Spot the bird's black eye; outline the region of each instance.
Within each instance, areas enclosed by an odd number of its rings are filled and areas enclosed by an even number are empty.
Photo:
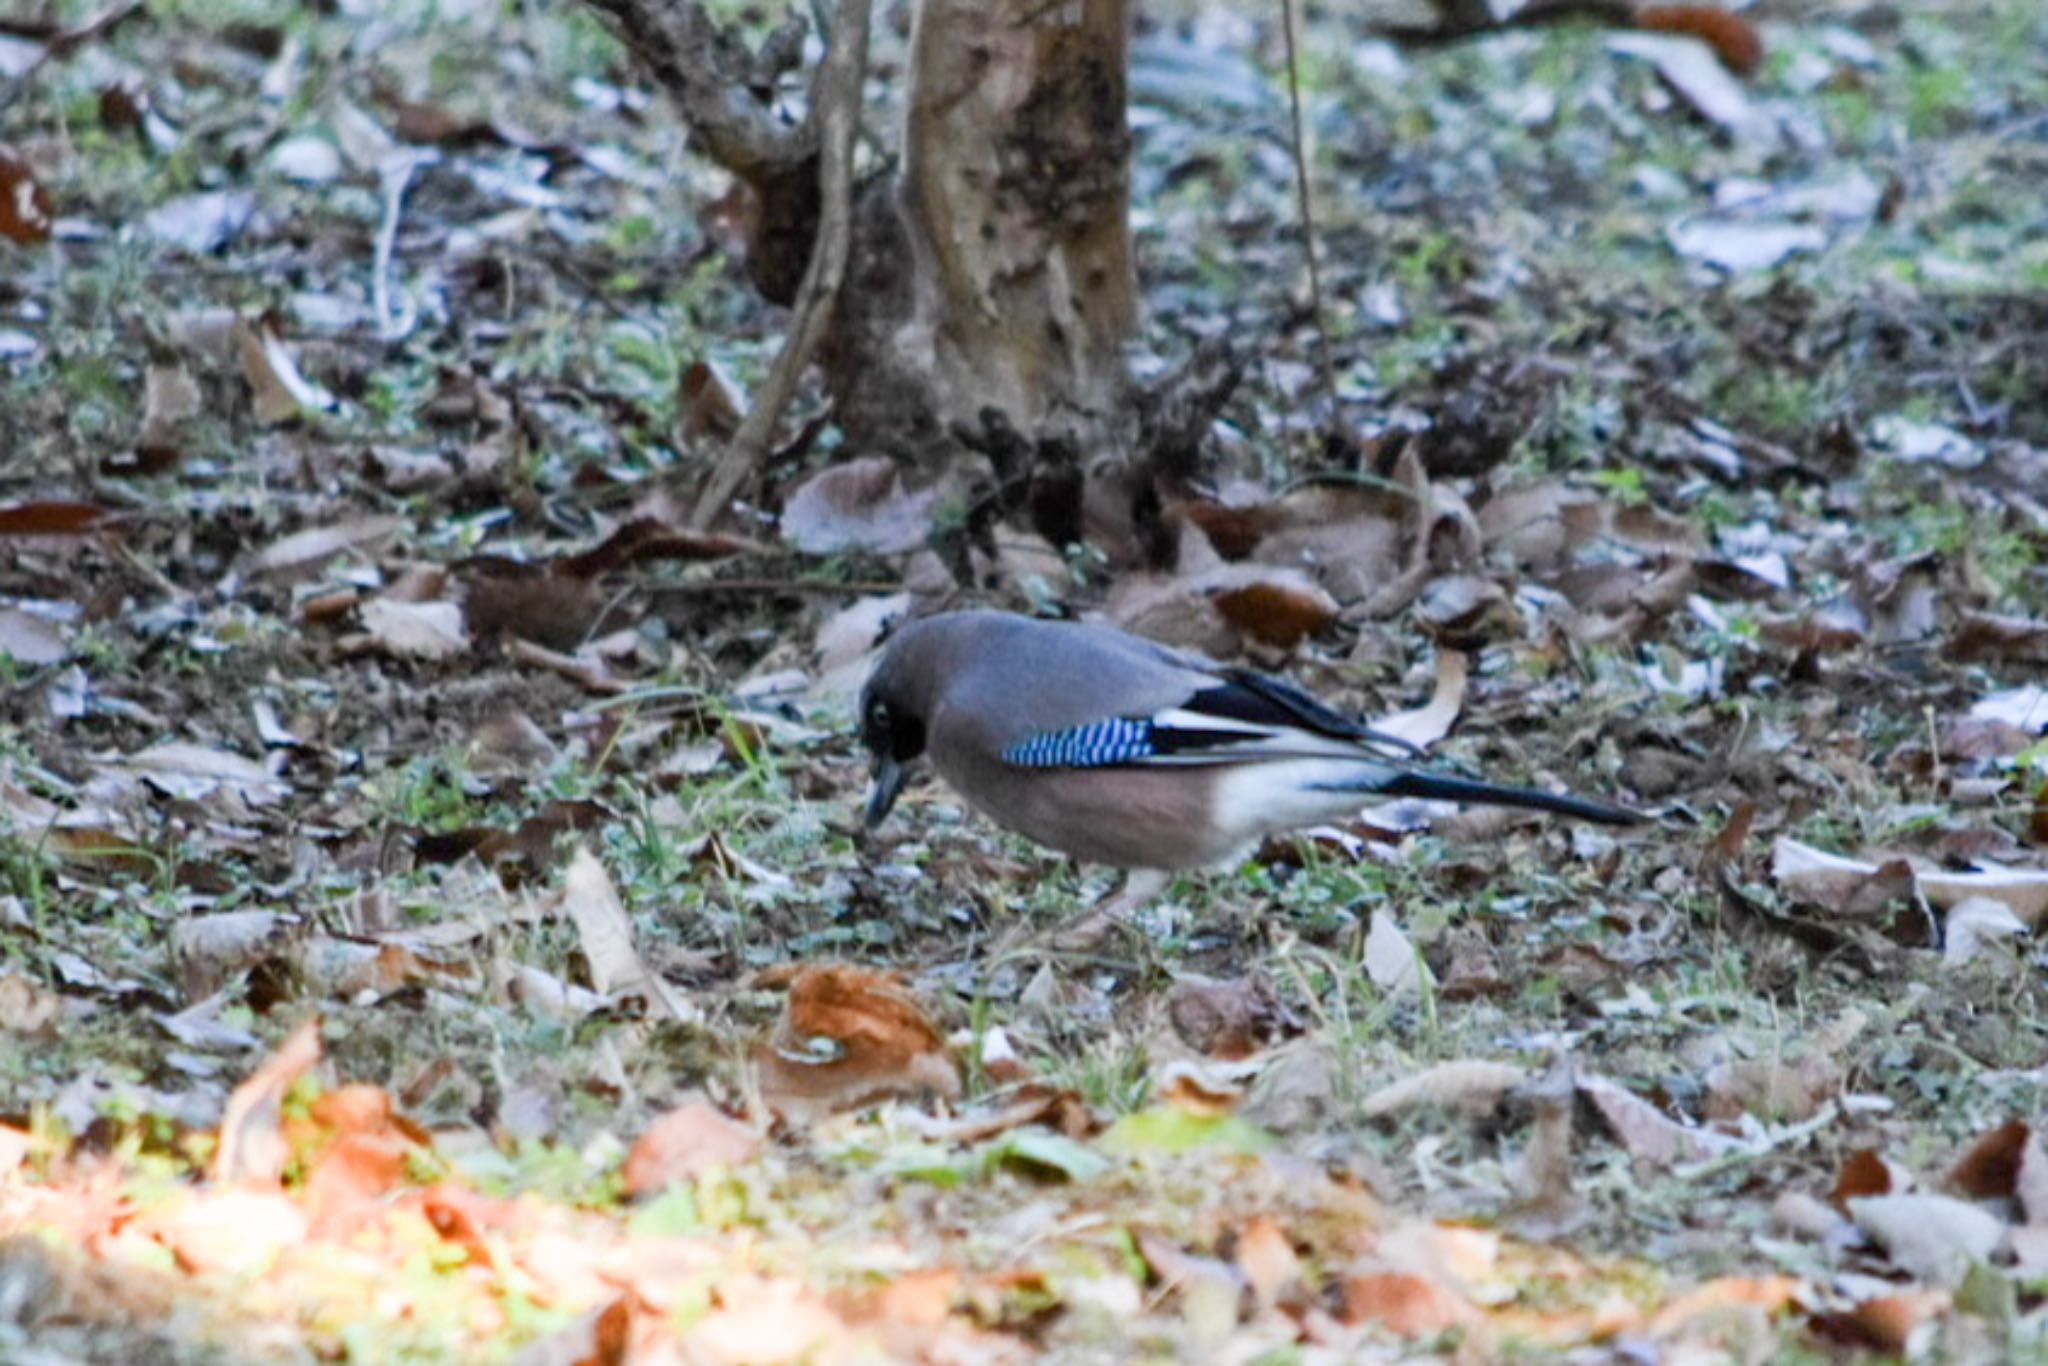
[[[879,752],[887,751],[890,728],[890,711],[885,701],[875,698],[866,707],[862,722],[862,739],[867,748]]]
[[[883,699],[875,698],[866,705],[862,719],[861,743],[872,753],[904,762],[917,758],[925,748],[924,726],[915,717],[900,715]]]

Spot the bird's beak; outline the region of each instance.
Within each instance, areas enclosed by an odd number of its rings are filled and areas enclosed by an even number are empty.
[[[877,755],[873,769],[873,784],[864,809],[864,823],[869,829],[877,826],[888,814],[896,802],[909,776],[908,766],[892,757]]]

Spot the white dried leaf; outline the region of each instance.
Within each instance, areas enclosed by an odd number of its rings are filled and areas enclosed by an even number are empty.
[[[1988,940],[2026,933],[2028,927],[2005,902],[1983,896],[1971,896],[1951,907],[1944,920],[1944,963],[1952,967],[1968,963],[1980,953]]]
[[[592,985],[600,994],[626,993],[651,995],[680,1020],[691,1020],[696,1012],[687,1009],[663,981],[646,967],[635,948],[630,920],[605,868],[587,848],[579,846],[571,858],[562,893],[562,908],[576,928],[588,964]]]
[[[1490,1112],[1507,1093],[1530,1079],[1528,1070],[1517,1065],[1484,1060],[1464,1059],[1439,1064],[1378,1089],[1362,1103],[1361,1112],[1368,1117],[1379,1117],[1424,1105],[1451,1107],[1478,1113]]]
[[[1981,1207],[1961,1200],[1929,1193],[1851,1198],[1847,1203],[1850,1214],[1866,1234],[1882,1247],[1893,1263],[1917,1279],[1948,1287],[1959,1284],[1971,1266],[1989,1260],[2005,1231],[2005,1223]]]
[[[1827,242],[1825,231],[1812,225],[1764,222],[1754,223],[1704,217],[1682,219],[1666,228],[1667,239],[1679,254],[1737,275],[1770,268],[1794,253],[1819,251]]]
[[[290,786],[270,773],[262,764],[232,752],[192,742],[174,741],[156,745],[120,760],[117,766],[134,773],[155,789],[178,799],[198,801],[225,787],[251,805],[264,805],[283,799]]]
[[[402,518],[386,515],[371,515],[354,518],[331,525],[309,528],[288,535],[259,550],[248,562],[247,573],[252,577],[297,578],[313,573],[330,560],[348,551],[367,548],[390,537],[405,524]]]
[[[366,631],[392,655],[433,660],[446,659],[464,652],[469,644],[461,606],[449,601],[411,602],[381,597],[362,605],[361,618]]]
[[[1988,695],[1972,706],[1968,715],[1973,719],[2001,722],[2032,734],[2048,731],[2048,688],[2040,684],[2029,684]]]
[[[329,411],[339,405],[333,395],[305,378],[286,344],[270,324],[246,325],[239,332],[237,343],[242,374],[250,388],[253,413],[259,424],[269,426],[292,420],[309,411]]]

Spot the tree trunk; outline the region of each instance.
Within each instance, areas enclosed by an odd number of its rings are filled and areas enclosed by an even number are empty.
[[[1129,502],[1151,443],[1177,462],[1229,390],[1208,357],[1206,402],[1134,390],[1123,353],[1136,333],[1139,312],[1128,222],[1130,137],[1126,114],[1129,0],[921,0],[914,30],[899,174],[864,184],[852,215],[848,272],[817,355],[850,453],[891,455],[929,479],[956,469],[970,452],[988,456],[1004,508],[1025,508],[1056,543],[1080,536],[1084,486],[1093,504]],[[759,201],[748,271],[763,286],[800,277],[812,251],[816,222],[817,118],[769,137],[760,126],[761,111],[729,96],[770,58],[749,55],[712,26],[694,0],[593,0],[674,98],[705,151],[746,182]],[[1129,506],[1108,513],[1129,530]]]
[[[946,424],[981,427],[983,409],[996,408],[1019,432],[1068,438],[1086,449],[1117,438],[1129,408],[1123,349],[1135,333],[1138,309],[1128,227],[1130,146],[1125,99],[1128,12],[1125,0],[1087,0],[1055,6],[1036,0],[925,0],[917,24],[898,205],[913,254],[911,310],[896,334],[896,354],[928,369],[933,405]]]

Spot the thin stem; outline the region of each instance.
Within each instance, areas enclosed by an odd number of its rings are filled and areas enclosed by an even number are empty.
[[[1295,164],[1297,200],[1309,281],[1311,310],[1317,336],[1318,368],[1328,407],[1328,420],[1331,430],[1336,430],[1340,413],[1331,346],[1323,298],[1317,250],[1299,66],[1298,30],[1299,24],[1298,0],[1282,0],[1291,118],[1292,150]]]

